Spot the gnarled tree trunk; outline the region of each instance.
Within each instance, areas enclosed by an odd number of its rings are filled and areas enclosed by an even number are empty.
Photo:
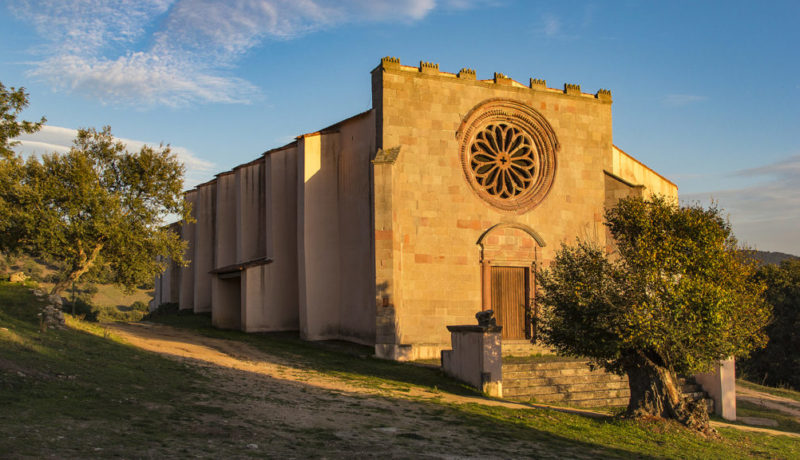
[[[80,252],[81,258],[79,265],[70,272],[66,278],[56,283],[53,287],[50,293],[50,296],[57,295],[75,282],[85,273],[90,269],[91,269],[104,245],[102,243],[98,243],[93,249],[90,255],[86,256],[81,248]]]
[[[640,352],[635,357],[631,358],[625,369],[629,379],[630,401],[625,415],[632,418],[647,417],[656,417],[675,420],[688,427],[709,436],[716,436],[715,431],[709,426],[709,418],[704,402],[691,400],[683,394],[677,376],[665,366],[657,363]]]

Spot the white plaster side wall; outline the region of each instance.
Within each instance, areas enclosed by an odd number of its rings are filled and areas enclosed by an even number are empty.
[[[269,264],[249,268],[242,273],[243,313],[245,317],[242,321],[243,331],[248,332],[298,331],[298,312],[296,298],[296,284],[294,290],[282,288],[279,281],[285,277],[283,269]]]
[[[264,187],[264,174],[263,170],[264,158],[236,168],[235,172],[237,197],[237,229],[238,235],[236,248],[237,262],[245,262],[266,256],[265,242],[266,198]]]
[[[375,342],[374,282],[372,271],[373,263],[371,241],[372,236],[370,190],[370,156],[374,149],[374,113],[343,122],[337,132],[308,135],[301,140],[302,152],[298,157],[298,170],[303,172],[298,177],[298,213],[298,245],[300,304],[300,326],[303,337],[310,340],[331,339],[344,339],[370,345]]]
[[[236,263],[237,233],[236,222],[237,224],[237,196],[236,179],[235,174],[226,174],[218,175],[217,182],[216,224],[215,253],[215,268],[224,267]]]
[[[216,211],[215,268],[225,267],[236,263],[237,231],[236,225],[237,207],[237,197],[236,176],[232,174],[224,174],[217,177]],[[212,324],[216,327],[231,329],[239,329],[241,325],[241,309],[239,280],[221,280],[218,275],[212,275],[211,289],[212,293]]]
[[[242,285],[240,278],[224,279],[214,276],[212,280],[212,326],[223,329],[241,329],[241,295]]]
[[[297,148],[291,148],[269,153],[265,159],[265,174],[267,220],[267,235],[261,235],[266,243],[267,256],[273,259],[271,263],[247,269],[242,278],[243,306],[244,310],[243,327],[246,332],[298,330],[299,326],[298,294],[297,203]]]
[[[164,286],[169,286],[169,275],[168,271],[163,271],[160,275],[156,277],[154,284],[154,296],[152,304],[152,310],[156,309],[156,308],[166,301],[164,301]],[[163,260],[163,256],[156,256],[159,261]]]
[[[340,287],[338,177],[338,133],[306,135],[299,140],[300,150],[298,159],[298,186],[298,270],[301,337],[308,340],[320,340],[338,337]]]
[[[370,156],[375,150],[375,126],[374,111],[365,116],[343,123],[339,136],[341,152],[338,167],[338,206],[339,212],[340,284],[339,338],[370,345],[375,344],[375,289],[371,240],[373,236],[371,218]]]
[[[185,259],[189,264],[181,268],[179,300],[179,309],[184,310],[193,310],[194,306],[194,262],[193,264],[195,245],[196,247],[195,233],[196,223],[191,223],[183,222],[181,226],[181,236],[183,240],[187,241],[187,249],[184,255]],[[184,198],[190,205],[193,210],[196,206],[196,191],[193,190],[186,193]]]
[[[212,275],[208,272],[214,269],[215,253],[216,187],[216,182],[211,182],[198,187],[195,205],[193,212],[196,220],[195,229],[195,238],[196,242],[193,252],[194,256],[192,261],[194,280],[193,286],[194,292],[194,313],[210,312],[212,303],[211,294],[211,285]]]
[[[656,173],[651,169],[615,146],[612,146],[612,168],[611,172],[625,180],[638,185],[644,185],[648,192],[677,198],[678,194],[677,186]]]
[[[181,282],[181,267],[176,263],[171,261],[167,270],[170,274],[169,283],[169,288],[167,296],[167,302],[172,303],[179,303]]]

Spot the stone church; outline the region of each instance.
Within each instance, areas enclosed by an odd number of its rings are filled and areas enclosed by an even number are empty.
[[[438,358],[441,350],[451,347],[447,325],[474,324],[476,311],[493,309],[502,328],[504,346],[530,344],[537,315],[535,267],[548,265],[561,243],[585,237],[606,245],[607,234],[602,222],[604,209],[625,196],[656,193],[677,197],[677,186],[612,144],[612,95],[607,89],[585,94],[577,84],[565,84],[562,89],[549,88],[544,80],[531,78],[527,86],[496,72],[490,80],[477,80],[475,70],[463,69],[454,74],[442,71],[432,62],[409,67],[388,56],[372,71],[372,109],[315,132],[308,133],[185,193],[197,222],[174,225],[188,243],[188,267],[171,266],[157,281],[154,305],[170,302],[197,313],[210,313],[214,326],[247,331],[297,331],[306,340],[340,339],[373,346],[377,356],[398,360]]]

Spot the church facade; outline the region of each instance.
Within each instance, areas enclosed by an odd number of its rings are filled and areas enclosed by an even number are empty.
[[[567,84],[561,89],[548,88],[544,80],[532,79],[525,85],[497,73],[490,80],[477,80],[475,70],[463,69],[456,74],[440,71],[437,64],[403,65],[396,58],[384,58],[372,72],[372,109],[314,133],[306,134],[185,193],[197,222],[174,224],[188,244],[188,267],[171,266],[156,282],[155,306],[168,301],[198,313],[210,312],[214,326],[249,331],[297,331],[306,340],[341,339],[374,346],[376,355],[397,360],[435,358],[451,344],[447,325],[474,324],[476,311],[494,309],[505,343],[530,344],[537,316],[535,268],[549,264],[560,245],[581,238],[608,244],[602,213],[621,197],[656,193],[676,197],[678,187],[612,144],[612,97],[607,89],[585,94],[578,85]]]

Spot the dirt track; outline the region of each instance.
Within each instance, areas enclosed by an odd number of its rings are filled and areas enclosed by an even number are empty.
[[[190,331],[149,323],[118,323],[109,326],[113,332],[135,346],[199,365],[217,389],[204,403],[220,409],[221,413],[210,412],[204,423],[191,429],[208,432],[210,439],[222,427],[236,433],[234,441],[252,450],[252,455],[288,458],[318,457],[321,451],[332,457],[495,458],[518,457],[526,452],[536,452],[536,457],[551,456],[555,458],[591,458],[600,454],[585,445],[553,450],[550,441],[546,445],[509,438],[500,440],[483,437],[478,426],[461,423],[456,413],[424,401],[433,399],[457,404],[474,403],[520,408],[531,408],[527,405],[428,391],[417,386],[410,391],[358,386],[341,379],[310,370],[297,368],[291,363],[241,342],[205,337]],[[571,412],[601,415],[592,412],[566,409]],[[203,456],[202,449],[193,454]]]
[[[214,431],[220,425],[235,426],[241,434],[240,443],[253,449],[253,454],[287,458],[319,457],[321,451],[332,457],[495,458],[518,457],[533,448],[538,457],[548,456],[548,450],[536,443],[507,439],[497,441],[481,438],[479,428],[459,423],[451,412],[420,401],[435,398],[457,403],[476,402],[522,408],[530,406],[418,390],[400,391],[359,387],[337,378],[294,367],[290,363],[240,342],[204,337],[189,331],[148,323],[119,324],[109,325],[111,330],[134,346],[192,362],[202,367],[219,391],[209,403],[237,416],[210,416],[206,424],[193,429]],[[552,452],[552,458],[586,458],[590,452],[585,448]]]

